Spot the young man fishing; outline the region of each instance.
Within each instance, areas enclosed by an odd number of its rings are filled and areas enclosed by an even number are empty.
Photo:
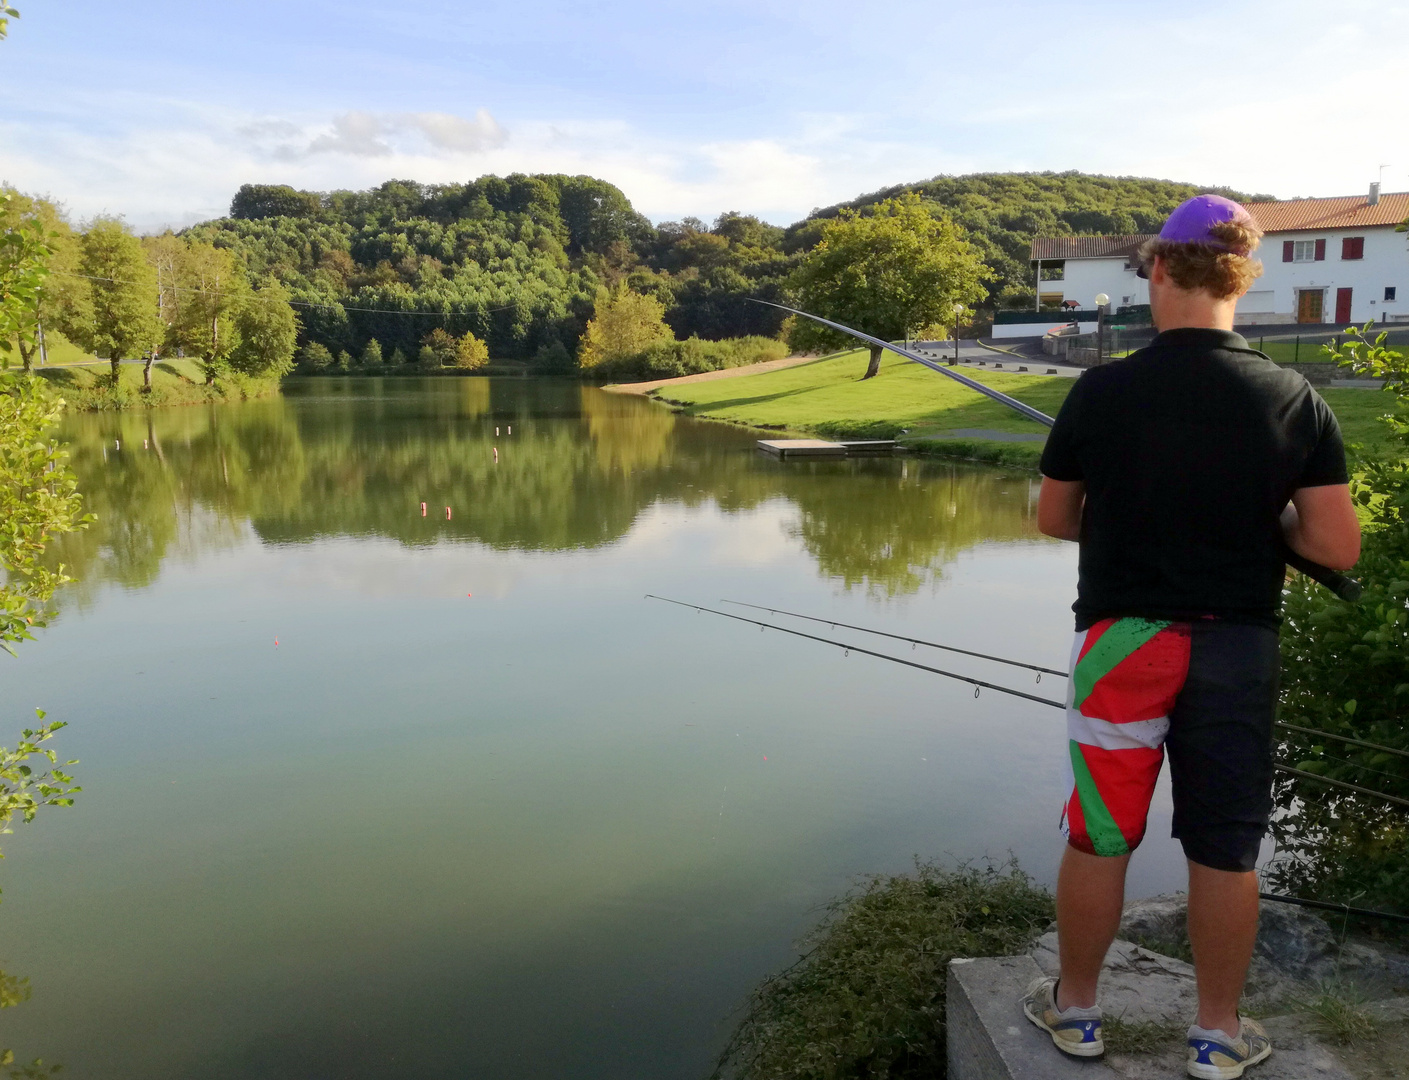
[[[1097,987],[1102,961],[1119,927],[1129,855],[1140,842],[1166,748],[1171,766],[1174,835],[1182,842],[1189,872],[1189,926],[1200,1008],[1188,1035],[1187,1073],[1210,1080],[1239,1077],[1273,1050],[1264,1029],[1237,1012],[1258,925],[1258,887],[1254,867],[1271,809],[1272,729],[1277,698],[1279,612],[1285,572],[1283,541],[1299,554],[1333,569],[1348,569],[1359,557],[1360,531],[1349,493],[1342,439],[1333,413],[1301,376],[1279,368],[1232,331],[1236,304],[1262,269],[1251,257],[1261,234],[1247,210],[1228,199],[1205,194],[1182,204],[1140,254],[1158,337],[1126,360],[1088,370],[1075,382],[1042,453],[1038,527],[1049,536],[1080,542],[1079,576],[1068,710],[1069,788],[1061,824],[1068,841],[1059,875],[1057,900],[1061,976],[1033,983],[1023,1010],[1066,1054],[1091,1058],[1104,1052]]]

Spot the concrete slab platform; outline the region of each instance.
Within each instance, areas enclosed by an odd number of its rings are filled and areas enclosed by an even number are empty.
[[[794,440],[758,440],[757,448],[784,458],[796,456],[823,457],[846,457],[847,449],[842,443],[811,439],[796,439]]]
[[[947,1073],[949,1080],[1092,1080],[1110,1077],[1098,1061],[1073,1059],[1057,1050],[1048,1035],[1025,1018],[1018,1003],[1032,981],[1043,973],[1031,956],[952,960],[947,973],[946,1006]]]

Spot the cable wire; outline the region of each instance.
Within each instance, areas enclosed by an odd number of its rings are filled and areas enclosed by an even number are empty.
[[[411,311],[396,309],[377,309],[348,306],[339,302],[321,303],[295,300],[279,301],[274,298],[259,296],[249,293],[242,293],[248,299],[257,299],[264,302],[283,302],[296,307],[324,309],[340,308],[344,311],[401,315],[411,315],[437,317],[446,317],[513,310],[517,305],[506,305],[489,308],[476,308],[474,312],[434,311]],[[121,279],[61,271],[50,271],[54,275],[119,284],[139,285],[144,283]],[[158,289],[213,295],[229,295],[237,290],[226,290],[194,288],[188,286],[162,285],[158,283]]]
[[[1394,748],[1375,743],[1335,734],[1282,721],[1277,721],[1277,726],[1308,734],[1317,735],[1350,744],[1398,756],[1409,758],[1409,751]]]

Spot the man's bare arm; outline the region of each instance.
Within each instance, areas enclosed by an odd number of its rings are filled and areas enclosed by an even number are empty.
[[[1289,546],[1300,555],[1335,570],[1347,570],[1359,559],[1361,538],[1359,524],[1347,485],[1339,484],[1302,488],[1297,490],[1282,515],[1281,522],[1284,536]]]
[[[1082,511],[1084,504],[1085,486],[1083,481],[1061,481],[1044,476],[1039,495],[1037,515],[1038,528],[1042,533],[1060,539],[1075,541],[1079,540]]]

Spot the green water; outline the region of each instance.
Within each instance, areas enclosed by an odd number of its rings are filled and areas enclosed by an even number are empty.
[[[60,552],[78,577],[54,625],[2,667],[9,731],[37,704],[71,725],[58,740],[85,788],[73,810],[50,810],[3,842],[0,968],[31,980],[33,1000],[0,1014],[0,1042],[82,1078],[703,1077],[729,1034],[732,1012],[759,978],[787,964],[821,904],[865,873],[903,870],[914,856],[1016,856],[1044,881],[1055,866],[1063,736],[1057,711],[769,631],[642,599],[647,591],[702,602],[744,598],[1062,667],[1068,649],[1075,549],[1035,535],[1033,478],[949,462],[901,459],[782,463],[757,453],[749,432],[679,419],[652,403],[572,385],[476,379],[296,382],[279,401],[68,419],[64,432],[96,525]],[[1143,893],[1174,886],[1180,862],[1162,797],[1132,882]],[[1030,677],[920,649],[914,658],[1032,690]]]

